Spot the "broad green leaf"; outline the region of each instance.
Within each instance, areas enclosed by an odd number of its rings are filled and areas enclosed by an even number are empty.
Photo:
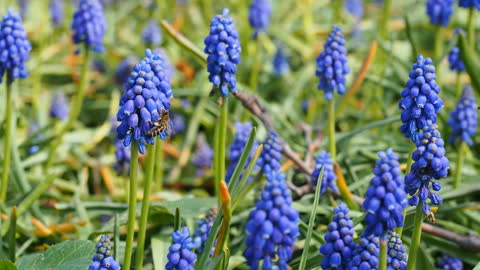
[[[11,261],[7,260],[3,260],[1,261],[0,262],[0,270],[17,270],[17,268]]]
[[[154,269],[157,270],[164,270],[167,263],[167,255],[168,253],[171,240],[167,235],[159,235],[161,236],[156,236],[151,239],[152,253],[153,260],[154,264]]]

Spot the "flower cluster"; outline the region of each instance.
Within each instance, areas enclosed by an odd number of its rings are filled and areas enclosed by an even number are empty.
[[[69,112],[69,106],[68,104],[66,95],[62,92],[60,91],[56,91],[52,99],[50,108],[49,113],[50,117],[55,118],[57,118],[64,121],[67,120]]]
[[[268,134],[266,139],[263,144],[263,148],[259,158],[257,162],[257,167],[261,168],[265,174],[267,174],[272,171],[276,171],[280,170],[281,166],[280,162],[281,156],[282,147],[277,133],[271,130]]]
[[[449,64],[450,70],[454,71],[461,72],[465,71],[465,67],[460,57],[460,50],[458,46],[454,46],[450,51],[448,57]]]
[[[268,27],[270,23],[270,19],[272,11],[270,0],[253,0],[250,6],[249,19],[250,25],[255,31],[253,35],[254,40],[260,32],[266,32]]]
[[[477,8],[475,9],[480,10],[480,0],[459,0],[459,6],[465,8]]]
[[[437,115],[443,106],[443,102],[438,95],[440,92],[440,88],[436,81],[435,67],[432,64],[432,60],[429,58],[424,58],[421,55],[417,57],[417,62],[412,65],[412,69],[409,74],[410,79],[407,81],[406,86],[401,93],[402,98],[399,103],[399,107],[402,111],[401,115],[402,125],[400,130],[406,137],[410,138],[415,142],[414,138],[419,131],[426,126],[428,121],[436,123],[437,119]]]
[[[183,227],[182,229],[172,233],[172,238],[174,243],[169,247],[169,252],[167,256],[168,261],[165,268],[167,270],[194,270],[194,264],[198,256],[192,251],[193,247],[193,243],[189,231],[187,227]]]
[[[131,151],[130,146],[124,146],[124,144],[119,140],[115,140],[114,144],[116,149],[115,152],[115,156],[116,160],[114,166],[115,171],[116,169],[117,175],[127,175],[129,172],[131,155]]]
[[[154,138],[147,136],[147,132],[153,127],[152,122],[158,121],[161,109],[170,110],[170,99],[173,95],[169,81],[166,76],[164,62],[160,56],[153,53],[147,48],[145,58],[139,63],[135,65],[126,85],[127,90],[120,99],[120,108],[117,114],[117,121],[122,122],[117,128],[117,138],[124,141],[125,146],[130,145],[132,138],[139,143],[139,153],[145,153],[145,143],[154,144]],[[167,130],[158,135],[161,139],[165,139],[169,134]]]
[[[100,235],[100,239],[96,245],[96,249],[97,253],[93,257],[93,261],[89,266],[88,270],[120,270],[120,264],[115,260],[111,254],[112,252],[111,241],[111,237],[106,235]]]
[[[174,68],[170,62],[165,49],[161,48],[156,48],[152,51],[154,51],[154,54],[156,54],[160,56],[162,58],[163,62],[162,64],[164,69],[165,74],[165,78],[169,80],[170,82],[174,74]]]
[[[54,27],[59,27],[62,23],[64,19],[64,5],[62,0],[50,0],[49,7],[51,19],[51,21]]]
[[[212,163],[214,152],[206,140],[204,136],[199,136],[200,138],[198,139],[197,146],[192,162],[197,168],[197,176],[203,176],[206,169],[207,169],[212,167]]]
[[[171,116],[172,126],[175,133],[180,133],[184,131],[186,127],[186,122],[185,118],[182,114],[176,113],[172,113]]]
[[[351,14],[358,19],[362,18],[364,13],[362,0],[346,0],[344,3],[345,10]]]
[[[450,143],[454,143],[457,138],[471,146],[473,143],[472,138],[475,134],[478,123],[477,121],[478,111],[477,113],[478,107],[476,103],[475,96],[471,87],[472,86],[465,86],[461,97],[454,109],[451,113],[448,123],[452,128],[452,133],[450,139],[449,138]]]
[[[147,23],[142,32],[142,36],[144,44],[148,47],[155,46],[153,47],[160,45],[162,41],[162,37],[160,29],[156,21],[152,20]]]
[[[234,171],[244,150],[253,127],[251,122],[240,123],[239,121],[234,124],[235,128],[235,136],[229,150],[229,158],[230,164],[227,171],[226,180],[228,182],[233,174]],[[248,166],[253,156],[254,151],[258,148],[257,141],[255,140],[253,145],[252,150],[245,165],[245,169]]]
[[[346,79],[345,77],[349,72],[347,56],[347,51],[345,45],[345,41],[342,30],[339,26],[333,26],[332,31],[329,35],[324,47],[324,51],[316,58],[317,65],[316,74],[320,80],[318,88],[325,92],[325,97],[328,101],[333,98],[334,91],[337,90],[339,94],[345,94],[345,87]]]
[[[405,249],[405,247],[402,242],[400,237],[397,233],[393,231],[389,231],[387,235],[388,242],[387,243],[387,270],[405,270],[407,267],[407,255]]]
[[[193,244],[197,254],[198,254],[202,253],[209,236],[210,232],[211,229],[213,225],[218,212],[218,208],[214,208],[210,209],[205,217],[198,220],[197,223],[197,227],[195,230],[193,240]]]
[[[273,60],[273,64],[274,74],[278,76],[282,75],[290,70],[289,60],[287,55],[285,54],[284,49],[282,46],[278,46]]]
[[[371,180],[370,185],[366,192],[366,198],[363,203],[362,207],[367,213],[365,217],[366,227],[365,232],[366,236],[372,234],[380,237],[384,236],[387,232],[403,226],[403,209],[408,206],[408,201],[404,190],[403,179],[399,166],[398,157],[390,148],[385,152],[378,152],[378,158],[374,172],[375,177]]]
[[[426,9],[427,13],[430,18],[430,23],[435,25],[439,25],[444,27],[448,26],[450,19],[451,16],[453,12],[453,8],[454,0],[428,0],[426,4]]]
[[[115,72],[115,82],[120,86],[124,86],[128,81],[129,76],[133,69],[133,68],[137,62],[137,58],[130,56],[123,59],[118,66]]]
[[[460,260],[454,257],[452,257],[446,254],[444,254],[438,262],[437,265],[440,269],[445,270],[463,270],[463,262]]]
[[[25,78],[29,75],[26,70],[25,62],[29,59],[30,55],[31,45],[27,38],[23,25],[21,17],[13,11],[13,8],[9,7],[7,14],[3,16],[3,19],[0,23],[0,82],[2,82],[3,75],[6,73],[8,78],[12,81],[18,78]]]
[[[338,189],[334,181],[338,178],[337,177],[333,169],[333,161],[331,157],[329,152],[322,151],[322,152],[318,154],[315,163],[315,168],[312,174],[312,178],[313,182],[312,182],[316,187],[318,178],[320,174],[322,168],[324,169],[322,178],[321,183],[321,189],[320,193],[323,194],[327,189],[337,193]]]
[[[366,236],[363,234],[353,250],[352,259],[347,264],[348,268],[343,269],[356,270],[374,270],[378,269],[379,257],[379,238],[372,235]]]
[[[353,222],[350,218],[349,214],[349,210],[346,204],[342,203],[334,209],[334,216],[327,228],[328,230],[324,238],[326,242],[320,248],[320,252],[324,257],[321,263],[322,268],[326,270],[331,269],[342,270],[351,269],[346,267],[352,256],[355,246],[353,239],[354,231],[353,226]]]
[[[277,171],[270,171],[267,175],[267,182],[261,194],[261,198],[256,203],[256,208],[250,212],[249,220],[246,226],[247,233],[246,242],[247,248],[244,253],[247,263],[252,270],[261,269],[273,269],[288,270],[287,261],[291,258],[293,251],[293,246],[299,232],[298,226],[299,220],[299,214],[297,210],[292,207],[292,199],[286,183],[284,174]],[[259,266],[260,259],[264,261],[262,267]]]
[[[240,63],[240,56],[241,48],[239,40],[239,35],[236,30],[232,18],[228,16],[229,11],[228,9],[224,9],[221,15],[216,15],[212,20],[210,26],[210,34],[205,38],[204,42],[206,46],[204,51],[208,54],[207,63],[208,61],[207,69],[210,74],[209,77],[209,81],[213,84],[214,90],[219,88],[221,96],[228,96],[228,89],[234,93],[236,92],[236,79],[235,75],[237,71],[236,65]]]
[[[409,205],[417,205],[420,199],[423,201],[423,212],[428,215],[430,214],[430,208],[426,201],[428,197],[434,205],[438,205],[442,203],[442,198],[436,193],[431,191],[430,188],[438,192],[441,188],[441,184],[436,181],[448,175],[449,162],[445,154],[444,142],[438,129],[438,126],[430,121],[427,124],[417,135],[415,142],[417,148],[413,153],[411,158],[415,161],[412,165],[411,172],[405,176],[405,191],[412,196],[409,201]]]
[[[98,0],[80,0],[77,10],[74,15],[72,25],[71,27],[73,31],[73,40],[75,44],[84,43],[87,49],[91,49],[96,52],[103,52],[104,49],[103,44],[103,40],[106,28],[106,24],[104,16],[103,8]]]

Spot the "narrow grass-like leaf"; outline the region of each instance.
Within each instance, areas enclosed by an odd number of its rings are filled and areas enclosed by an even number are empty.
[[[205,245],[204,250],[197,261],[195,265],[195,269],[198,270],[204,270],[206,266],[206,263],[210,255],[213,246],[218,234],[220,230],[221,223],[223,216],[221,209],[220,208],[210,231],[208,239]]]
[[[190,52],[199,59],[202,64],[206,64],[206,55],[199,48],[183,35],[177,31],[174,27],[164,20],[162,20],[161,23],[162,28],[179,44]]]
[[[114,219],[114,234],[113,238],[114,242],[114,247],[113,251],[114,255],[113,256],[118,260],[119,253],[120,239],[120,230],[119,219],[119,215],[117,214],[115,214]]]
[[[9,254],[9,258],[11,261],[15,261],[16,255],[16,238],[17,218],[17,210],[15,206],[12,209],[10,217],[10,223],[9,230],[7,238],[8,240]]]
[[[247,181],[251,174],[262,151],[264,145],[260,145],[255,152],[246,171],[244,173],[241,180],[234,191],[232,198],[233,205],[232,209],[234,210],[240,199],[244,197],[248,192],[246,185]]]
[[[325,241],[323,237],[319,233],[314,230],[312,232],[312,238],[314,238],[314,239],[322,244],[326,242]],[[300,230],[307,234],[309,226],[302,220],[300,220],[299,226]]]
[[[250,133],[249,137],[245,146],[238,162],[230,179],[229,180],[229,185],[228,183],[229,190],[233,191],[236,189],[237,183],[244,168],[247,162],[253,147],[255,141],[256,133],[256,129],[257,128],[253,127]]]
[[[474,89],[480,94],[480,59],[473,49],[469,46],[466,38],[464,34],[460,34],[459,37],[460,54],[462,62],[464,63],[466,70],[470,77]]]
[[[411,47],[412,55],[412,60],[413,62],[416,58],[418,54],[418,51],[416,47],[415,42],[413,38],[413,35],[411,27],[410,21],[407,15],[404,16],[405,28],[406,34]]]
[[[175,211],[174,226],[174,231],[178,231],[180,229],[181,225],[181,218],[180,209],[178,208],[177,207]]]

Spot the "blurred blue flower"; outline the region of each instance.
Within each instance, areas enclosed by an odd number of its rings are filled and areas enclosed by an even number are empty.
[[[117,175],[128,175],[129,173],[130,166],[131,152],[130,146],[124,146],[124,144],[119,140],[115,140],[115,157],[116,159],[114,164],[114,168],[117,173]]]
[[[241,48],[239,40],[239,35],[236,30],[232,18],[228,17],[229,9],[224,9],[221,15],[216,15],[212,20],[210,26],[210,34],[204,39],[205,47],[204,51],[208,54],[207,60],[208,64],[207,69],[210,74],[209,76],[209,80],[213,85],[213,91],[219,89],[222,96],[227,96],[229,90],[234,93],[237,91],[236,86],[236,79],[235,75],[237,71],[236,65],[240,63],[241,58],[240,57]]]
[[[64,7],[63,0],[50,0],[50,4],[49,7],[52,25],[55,27],[59,27],[63,22],[64,18]]]
[[[115,75],[115,82],[119,85],[123,87],[128,82],[129,76],[132,71],[134,66],[138,62],[136,58],[132,56],[128,56],[121,61],[116,70]]]
[[[477,8],[475,9],[480,10],[480,0],[459,0],[459,6],[465,8]]]
[[[197,222],[197,227],[195,230],[193,240],[193,244],[197,254],[198,254],[202,253],[209,236],[212,227],[216,218],[218,211],[217,207],[210,209],[204,218],[199,219]],[[214,247],[213,246],[212,251],[213,252],[214,251]]]
[[[229,166],[227,170],[226,178],[226,182],[228,183],[233,174],[234,171],[244,150],[253,127],[251,122],[240,123],[239,121],[234,124],[235,128],[235,135],[232,143],[229,150]],[[247,168],[253,156],[254,152],[258,146],[257,140],[255,139],[252,149],[244,168],[245,169]]]
[[[30,0],[18,0],[18,4],[20,11],[20,15],[24,20],[26,16],[28,11],[29,1]]]
[[[31,140],[31,144],[33,144],[27,149],[27,153],[32,155],[33,154],[37,153],[40,149],[41,148],[37,145],[35,143],[42,139],[44,137],[43,134],[37,134],[36,133],[39,131],[39,126],[36,122],[32,122],[29,126],[28,131],[28,135],[29,137],[35,135],[36,134],[37,135]]]
[[[388,239],[387,246],[387,270],[407,270],[407,254],[404,246],[400,237],[396,232],[392,231],[388,231],[387,238]]]
[[[452,133],[449,142],[454,143],[456,139],[465,142],[470,146],[473,144],[472,137],[475,136],[478,123],[477,119],[478,117],[478,106],[471,86],[468,85],[464,87],[462,95],[460,99],[452,112],[451,111],[449,122],[448,120],[448,125],[452,127]]]
[[[463,270],[463,263],[461,260],[454,257],[452,257],[446,254],[443,254],[443,255],[439,261],[438,261],[437,265],[440,269],[445,270]]]
[[[335,181],[337,177],[333,169],[333,161],[331,157],[329,152],[323,151],[317,155],[315,162],[315,166],[314,170],[312,174],[312,182],[316,187],[318,178],[320,174],[322,168],[324,168],[323,175],[321,182],[321,189],[320,194],[323,194],[327,189],[333,192],[337,192],[338,190],[337,185],[336,187]]]
[[[64,121],[68,119],[69,111],[69,106],[66,95],[61,91],[56,91],[52,99],[50,108],[49,113],[50,117],[59,119],[63,121]]]
[[[320,80],[318,87],[318,89],[325,91],[325,97],[328,101],[333,98],[334,92],[336,89],[340,95],[345,93],[345,87],[346,79],[345,77],[349,72],[347,56],[347,51],[345,45],[345,41],[342,30],[339,26],[333,26],[332,31],[329,35],[325,44],[324,45],[324,51],[320,53],[316,60],[317,64],[316,74]]]
[[[460,72],[466,71],[463,63],[460,57],[460,50],[458,46],[454,46],[450,51],[448,57],[449,64],[450,70]]]
[[[250,7],[249,16],[249,21],[250,25],[254,30],[253,38],[255,39],[260,32],[266,32],[268,27],[270,23],[270,19],[272,11],[270,0],[252,0]]]
[[[361,0],[345,0],[344,5],[344,6],[347,11],[348,12],[358,19],[362,18],[364,13],[363,6],[363,1]]]
[[[426,8],[427,14],[430,18],[430,23],[435,25],[439,25],[445,27],[447,27],[449,23],[451,15],[453,14],[453,8],[454,0],[428,0],[426,4]]]
[[[282,156],[281,154],[282,148],[277,132],[272,131],[268,133],[267,137],[263,143],[263,148],[260,156],[257,161],[257,166],[266,174],[272,171],[279,171],[281,167],[280,161]]]
[[[192,270],[195,262],[198,256],[193,252],[193,245],[188,228],[184,226],[182,229],[172,233],[173,244],[169,248],[169,252],[167,256],[168,261],[165,268],[167,270]]]
[[[412,196],[409,200],[409,204],[413,206],[418,204],[421,199],[423,202],[423,211],[426,215],[430,215],[431,211],[427,201],[427,197],[435,205],[442,205],[442,199],[439,194],[432,192],[441,190],[441,184],[433,180],[438,180],[447,176],[449,166],[449,162],[445,154],[444,142],[438,129],[438,126],[429,120],[427,124],[418,134],[415,140],[417,149],[413,152],[412,157],[414,161],[411,168],[411,172],[406,175],[405,180],[405,191]]]
[[[18,78],[26,78],[28,75],[25,63],[30,57],[31,45],[27,38],[22,21],[22,20],[18,14],[14,12],[12,7],[9,6],[7,14],[3,16],[3,19],[0,23],[0,83],[2,82],[3,76],[6,72],[8,78],[12,81]]]
[[[355,246],[353,250],[352,258],[347,264],[348,267],[343,269],[354,270],[377,270],[379,261],[378,259],[379,253],[379,238],[375,236],[371,235],[362,234],[358,242]]]
[[[437,115],[443,107],[444,103],[438,95],[440,92],[440,87],[436,82],[435,68],[432,64],[432,60],[429,58],[424,58],[421,55],[417,57],[417,62],[412,65],[412,69],[409,74],[410,79],[407,81],[406,86],[401,93],[402,98],[399,103],[399,107],[402,111],[401,115],[402,125],[400,130],[406,137],[411,138],[415,143],[415,136],[422,128],[426,126],[428,121],[436,123],[437,119]]]
[[[93,257],[93,261],[89,266],[88,270],[118,270],[121,268],[119,263],[113,258],[112,253],[111,241],[111,237],[106,235],[100,235],[100,239],[96,245],[96,253]]]
[[[143,43],[148,47],[155,47],[161,44],[162,40],[162,36],[160,27],[159,27],[157,22],[155,20],[151,20],[149,21],[148,21],[142,32]]]
[[[73,40],[75,44],[84,43],[87,49],[91,49],[95,52],[103,52],[104,49],[103,44],[103,40],[106,28],[106,23],[102,6],[98,0],[80,0],[77,10],[74,15],[71,28],[73,31]]]
[[[205,172],[205,170],[212,167],[214,152],[213,150],[208,143],[205,138],[205,136],[199,136],[197,143],[196,151],[195,151],[192,162],[197,168],[197,176],[203,176]]]
[[[281,76],[290,70],[289,60],[287,55],[285,54],[284,49],[282,46],[277,46],[277,50],[274,57],[273,62],[274,74],[278,76]]]
[[[171,118],[173,129],[175,133],[179,133],[183,132],[186,128],[186,121],[185,117],[181,114],[177,113],[172,113],[171,116]]]
[[[107,69],[106,64],[104,60],[99,58],[96,58],[92,61],[91,66],[91,70],[95,71],[99,73],[105,73]]]
[[[299,221],[299,214],[297,210],[291,206],[292,200],[290,193],[284,178],[284,174],[278,171],[271,171],[266,174],[267,182],[261,194],[261,198],[256,203],[255,209],[250,212],[249,219],[246,226],[247,235],[246,240],[246,248],[244,255],[251,269],[271,269],[288,270],[287,261],[291,258],[293,251],[293,246],[299,233],[298,225]],[[261,268],[259,265],[260,260],[264,260]]]
[[[120,107],[117,116],[117,120],[121,122],[117,129],[117,138],[123,141],[125,146],[130,145],[132,138],[139,143],[139,153],[145,153],[145,143],[154,144],[154,138],[145,134],[153,127],[152,122],[158,121],[160,112],[163,109],[169,111],[170,107],[170,99],[173,95],[169,81],[166,76],[163,60],[159,55],[154,54],[148,48],[145,52],[146,56],[141,62],[134,66],[133,70],[126,85],[126,91],[123,95],[120,101]],[[164,130],[159,136],[162,140],[171,134]]]
[[[324,235],[325,243],[320,246],[320,252],[324,257],[321,263],[322,269],[327,270],[333,269],[340,270],[347,270],[347,264],[352,257],[355,246],[353,239],[354,231],[353,226],[354,224],[349,215],[349,210],[346,204],[342,203],[337,207],[335,208],[333,218],[327,228],[328,232]]]

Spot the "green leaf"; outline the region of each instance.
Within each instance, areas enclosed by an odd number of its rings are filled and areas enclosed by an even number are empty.
[[[151,239],[152,253],[153,261],[155,270],[164,270],[167,263],[167,255],[168,253],[171,240],[167,235],[159,235],[161,236],[156,236]]]
[[[470,77],[474,89],[480,94],[480,60],[478,56],[472,48],[468,46],[468,43],[465,35],[460,33],[459,37],[460,53],[461,59],[465,66],[466,70]]]
[[[420,246],[419,251],[417,254],[418,258],[416,262],[416,269],[429,270],[434,270],[434,264],[431,258],[427,252],[426,248],[421,247]]]
[[[7,260],[4,260],[0,261],[0,269],[3,270],[17,270],[17,268],[11,261]]]
[[[53,246],[40,254],[35,254],[23,257],[16,263],[18,270],[33,270],[31,269],[40,270],[86,270],[91,262],[92,257],[95,253],[95,246],[93,242],[85,240],[68,240],[70,241],[65,241]]]

